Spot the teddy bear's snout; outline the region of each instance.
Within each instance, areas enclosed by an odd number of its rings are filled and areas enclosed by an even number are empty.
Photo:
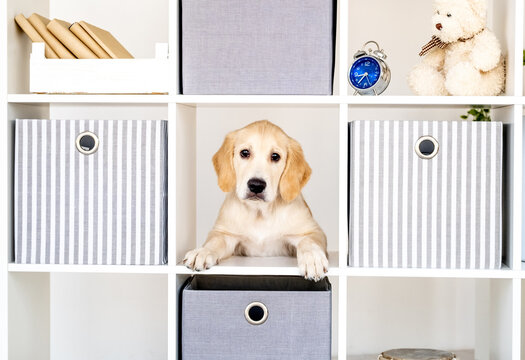
[[[437,23],[436,26],[437,30],[441,30],[443,27],[441,23]]]

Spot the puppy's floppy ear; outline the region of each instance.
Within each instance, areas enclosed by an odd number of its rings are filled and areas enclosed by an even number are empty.
[[[280,180],[279,189],[281,197],[287,202],[290,202],[298,196],[302,189],[309,179],[312,171],[305,159],[303,151],[300,145],[297,141],[291,139],[287,147],[287,156],[286,165]]]
[[[225,192],[229,192],[233,190],[235,186],[236,181],[235,172],[233,165],[234,140],[235,136],[235,132],[230,132],[232,133],[227,134],[221,147],[215,154],[212,159],[214,167],[218,177],[218,184],[221,190]]]

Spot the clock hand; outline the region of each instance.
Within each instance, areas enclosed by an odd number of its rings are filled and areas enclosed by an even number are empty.
[[[358,81],[358,84],[360,84],[362,80],[366,77],[368,78],[368,74],[366,71],[365,73],[361,75],[356,75],[359,76],[362,78]]]

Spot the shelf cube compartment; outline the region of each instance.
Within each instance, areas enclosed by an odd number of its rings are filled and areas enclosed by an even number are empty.
[[[176,256],[177,263],[181,262],[187,252],[203,245],[217,218],[218,212],[225,199],[225,193],[217,186],[217,177],[211,159],[220,147],[228,133],[261,119],[267,119],[283,129],[288,135],[299,142],[303,150],[305,158],[312,170],[312,177],[301,191],[314,217],[327,236],[328,252],[333,254],[330,258],[331,266],[336,266],[339,235],[339,213],[338,208],[339,196],[338,185],[339,143],[333,140],[338,138],[339,132],[338,114],[340,106],[310,105],[259,105],[255,104],[219,106],[199,104],[195,107],[177,104],[177,202],[182,210],[177,212],[177,233]],[[273,259],[277,262],[266,263],[265,258],[238,259],[234,258],[220,263],[222,265],[232,265],[253,267],[273,265],[296,268],[297,264],[296,259]]]
[[[182,290],[181,325],[181,342],[182,358],[186,360],[209,358],[229,360],[262,359],[304,359],[318,360],[331,358],[331,284],[326,278],[318,282],[313,282],[297,277],[273,277],[269,276],[251,277],[225,276],[196,276],[190,278]]]
[[[461,360],[489,359],[512,359],[512,330],[513,316],[512,307],[513,279],[408,278],[350,277],[347,281],[348,293],[347,306],[347,359],[376,359],[379,354],[389,349],[404,348],[430,348],[451,351]]]
[[[392,80],[383,95],[414,95],[408,84],[407,77],[413,67],[421,62],[422,58],[418,55],[424,45],[431,39],[435,25],[432,21],[434,1],[424,1],[400,0],[396,1],[380,0],[372,2],[365,0],[349,1],[348,8],[348,37],[349,67],[355,53],[362,48],[365,43],[370,40],[376,41],[385,52],[387,56],[386,62],[392,71]],[[517,61],[516,52],[521,53],[521,48],[516,49],[516,13],[520,11],[515,0],[502,0],[500,1],[487,1],[487,26],[496,36],[500,44],[505,65],[505,89],[502,95],[511,96],[518,96],[522,94],[514,89],[517,79],[518,69],[522,67],[521,61]],[[391,14],[411,14],[410,21],[397,21],[396,17]],[[370,19],[362,14],[373,14],[375,26],[371,26]],[[354,89],[348,84],[348,93],[353,95]],[[370,48],[375,49],[372,45],[366,48]]]
[[[498,122],[394,121],[354,121],[349,124],[349,253],[348,262],[350,266],[362,267],[443,268],[498,269],[502,266],[503,145],[504,125]]]
[[[258,0],[254,1],[208,0],[181,0],[182,94],[193,94],[326,95],[332,95],[335,54],[336,2],[332,0]]]
[[[158,265],[167,263],[166,223],[167,199],[167,121],[146,120],[142,121],[64,120],[25,120],[17,119],[15,123],[15,153],[14,194],[15,262],[22,264],[43,264]]]

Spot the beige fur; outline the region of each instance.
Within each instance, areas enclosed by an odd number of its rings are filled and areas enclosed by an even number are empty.
[[[409,85],[415,94],[432,96],[437,95],[486,96],[499,95],[504,89],[505,74],[504,65],[500,44],[493,32],[486,28],[486,15],[487,7],[486,0],[434,0],[434,7],[435,12],[432,18],[432,34],[439,38],[449,45],[444,49],[435,48],[425,56],[420,64],[416,65],[409,75],[408,80]]]
[[[288,136],[277,126],[267,121],[259,121],[228,134],[220,148],[213,158],[213,164],[217,174],[219,187],[227,194],[216,221],[203,247],[187,252],[183,262],[189,268],[200,271],[208,268],[233,255],[256,256],[297,256],[298,264],[301,274],[306,278],[316,280],[322,279],[328,268],[326,236],[314,219],[300,191],[309,180],[311,170],[304,157],[302,149],[298,142]],[[266,188],[261,195],[263,199],[253,196],[246,183],[253,178],[263,179],[266,183]],[[249,158],[243,158],[240,154],[242,150],[248,150],[250,154]],[[273,161],[271,157],[273,153],[280,155],[280,161]]]

